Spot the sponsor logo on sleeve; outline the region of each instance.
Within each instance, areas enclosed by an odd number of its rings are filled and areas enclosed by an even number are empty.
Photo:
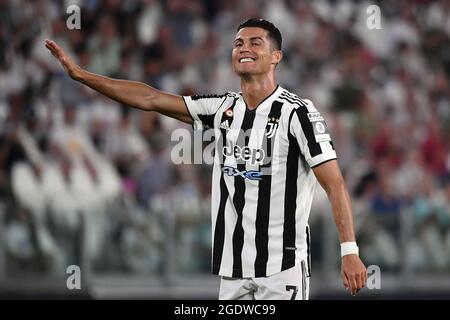
[[[308,114],[308,118],[312,124],[314,132],[315,139],[318,143],[326,141],[331,141],[331,137],[330,136],[324,119],[319,112],[311,112],[309,113]]]

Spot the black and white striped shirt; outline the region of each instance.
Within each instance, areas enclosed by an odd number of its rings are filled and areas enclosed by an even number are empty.
[[[305,259],[309,259],[309,231],[307,223],[316,184],[316,179],[311,168],[337,157],[325,121],[310,100],[302,99],[279,86],[256,109],[249,111],[241,93],[229,92],[223,95],[193,96],[183,97],[190,115],[196,123],[215,130],[215,159],[213,169],[212,194],[212,238],[213,242],[212,265],[213,273],[223,276],[242,278],[268,276],[290,268]]]

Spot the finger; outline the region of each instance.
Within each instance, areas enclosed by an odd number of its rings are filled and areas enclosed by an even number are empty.
[[[360,282],[359,288],[358,291],[365,287],[367,282],[367,272],[365,268],[364,269],[364,270],[360,272],[359,276]]]
[[[50,49],[53,49],[54,47],[53,43],[54,44],[52,41],[46,40],[45,42],[45,46]]]
[[[56,54],[58,57],[62,52],[62,50],[55,42],[51,41],[46,41],[45,45],[51,52]]]
[[[356,274],[355,277],[357,287],[356,288],[356,292],[358,292],[363,286],[363,279],[361,274]]]
[[[45,42],[47,44],[52,47],[58,47],[58,46],[54,41],[50,40],[47,39]]]
[[[65,56],[59,51],[54,49],[55,48],[49,48],[50,51],[53,56],[57,59],[63,64],[65,64],[65,60],[66,60]]]
[[[367,271],[365,267],[363,267],[363,271],[362,269],[359,274],[360,274],[361,284],[361,288],[362,288],[366,285],[367,279]]]
[[[362,282],[362,286],[365,287],[367,282],[367,276],[368,278],[367,273],[367,272],[365,269],[362,273],[362,280],[363,278]]]
[[[56,52],[55,50],[50,44],[46,43],[45,46],[52,54],[56,56]]]
[[[345,273],[342,273],[343,283],[346,290],[349,290],[350,287],[348,279]]]
[[[354,275],[350,275],[348,278],[350,286],[351,294],[354,295],[356,294],[357,287],[357,283]]]
[[[50,52],[55,58],[59,59],[58,55],[53,51],[50,50]]]

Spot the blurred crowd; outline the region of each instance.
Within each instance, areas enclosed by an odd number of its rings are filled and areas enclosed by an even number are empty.
[[[390,270],[447,271],[450,264],[450,1],[387,1],[370,3],[357,1],[233,0],[142,0],[18,1],[0,0],[0,207],[3,217],[7,273],[26,270],[62,274],[67,266],[83,259],[89,260],[94,269],[133,272],[164,272],[168,237],[173,237],[175,269],[184,272],[209,272],[211,239],[209,213],[211,168],[205,165],[174,165],[171,161],[171,134],[174,129],[190,127],[155,113],[146,113],[118,104],[71,80],[44,47],[44,39],[56,40],[84,69],[110,77],[142,81],[159,89],[177,94],[218,93],[239,89],[239,83],[230,66],[231,46],[238,24],[249,17],[263,17],[275,24],[282,32],[284,58],[277,71],[279,85],[311,100],[327,120],[352,198],[355,213],[357,235],[365,262]],[[66,7],[75,3],[81,7],[81,30],[68,30]],[[381,29],[370,29],[367,24],[369,4],[377,4],[381,9]],[[317,216],[330,220],[329,212],[317,210],[327,198],[317,195],[310,223],[318,221]]]

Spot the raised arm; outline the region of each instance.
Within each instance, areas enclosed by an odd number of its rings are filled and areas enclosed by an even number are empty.
[[[355,237],[353,223],[353,219],[350,199],[345,182],[342,176],[340,169],[336,160],[331,160],[313,168],[314,173],[319,182],[326,192],[331,203],[334,219],[338,230],[340,242],[355,242]],[[364,265],[357,254],[350,254],[342,256],[342,266],[341,273],[345,287],[351,290],[352,295],[355,295],[365,284],[367,280],[367,273]]]
[[[65,53],[63,49],[54,42],[50,40],[45,40],[45,47],[57,58],[65,70],[71,78],[84,84],[104,95],[114,100],[135,108],[147,111],[155,111],[165,115],[187,123],[192,124],[192,119],[181,96],[171,94],[163,92],[143,83],[134,81],[114,79],[89,72],[83,69],[79,66]]]

